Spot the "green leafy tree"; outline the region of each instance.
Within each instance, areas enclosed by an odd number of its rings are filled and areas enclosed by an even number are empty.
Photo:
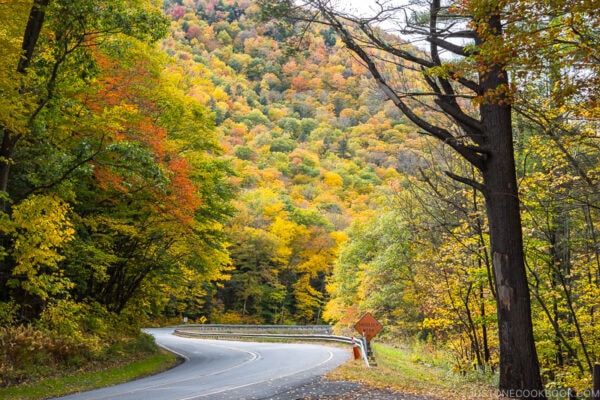
[[[69,2],[40,0],[30,3],[20,2],[17,8],[1,7],[2,20],[15,21],[2,37],[2,46],[8,50],[2,61],[2,90],[7,96],[2,96],[8,107],[0,117],[0,132],[2,143],[0,150],[0,190],[2,194],[2,211],[10,218],[15,219],[14,211],[43,197],[31,197],[35,193],[70,202],[75,198],[74,179],[90,172],[88,163],[101,149],[96,143],[102,142],[101,133],[93,126],[98,123],[82,116],[83,98],[89,91],[90,82],[97,76],[97,64],[92,52],[100,43],[109,42],[119,35],[137,40],[151,42],[156,40],[166,32],[166,25],[160,9],[149,3],[142,2],[135,8],[118,1],[100,4],[85,1]],[[4,255],[0,265],[0,285],[2,289],[2,300],[25,299],[31,292],[27,278],[22,281],[23,251],[27,245],[8,232],[2,236]],[[61,275],[60,281],[65,282],[60,292],[42,286],[36,300],[24,300],[24,306],[29,309],[21,316],[26,319],[35,318],[46,303],[52,300],[50,293],[61,299],[66,296],[64,289],[71,287],[57,263],[58,259],[49,255],[45,263],[49,268],[46,277],[38,267],[39,279],[57,280],[51,276]],[[53,249],[62,253],[65,246],[48,245]],[[43,263],[40,259],[30,266]],[[65,239],[73,236],[65,233]],[[56,199],[53,204],[62,204]]]

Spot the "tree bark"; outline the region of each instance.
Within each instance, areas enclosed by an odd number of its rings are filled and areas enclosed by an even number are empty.
[[[482,170],[485,201],[489,224],[491,250],[497,296],[497,308],[500,355],[500,373],[499,390],[503,396],[530,399],[545,398],[542,385],[532,326],[529,290],[524,259],[522,230],[513,146],[511,108],[508,104],[501,101],[488,101],[484,99],[480,112],[486,139],[486,145],[491,151]],[[488,72],[481,75],[483,94],[494,91],[509,83],[504,70],[499,67],[492,67]]]
[[[24,75],[31,62],[41,31],[45,18],[45,11],[51,0],[37,0],[33,2],[23,36],[22,47],[23,52],[18,61],[16,69],[19,73]],[[18,135],[3,125],[0,129],[2,133],[2,141],[0,145],[0,191],[7,192],[11,161],[13,151],[18,139]],[[6,211],[6,202],[2,201],[0,205],[2,211]],[[25,90],[22,86],[21,91]]]
[[[26,70],[30,65],[37,43],[45,18],[45,11],[51,0],[36,0],[32,6],[23,37],[22,47],[23,53],[18,63],[17,71],[24,74]]]
[[[2,141],[0,144],[0,191],[7,192],[10,167],[12,153],[14,146],[14,140],[12,136],[10,131],[6,128],[2,128],[3,135],[2,136]],[[0,211],[6,211],[6,202],[2,199],[2,208]]]

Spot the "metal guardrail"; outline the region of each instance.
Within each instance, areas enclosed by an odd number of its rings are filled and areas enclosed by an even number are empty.
[[[229,324],[186,324],[176,326],[176,328],[190,330],[206,332],[228,332],[233,333],[238,332],[273,333],[298,333],[305,334],[309,333],[316,334],[324,334],[329,335],[333,334],[333,328],[328,325],[251,325]]]
[[[174,334],[181,336],[193,337],[209,339],[268,339],[303,340],[330,341],[348,344],[359,348],[363,359],[368,367],[370,366],[367,356],[366,346],[363,340],[351,337],[333,335],[329,333],[320,334],[310,333],[316,327],[322,328],[326,327],[330,329],[325,332],[332,332],[331,327],[318,325],[312,326],[262,325],[185,325],[175,327]],[[276,333],[281,330],[286,331],[295,331],[295,333]]]

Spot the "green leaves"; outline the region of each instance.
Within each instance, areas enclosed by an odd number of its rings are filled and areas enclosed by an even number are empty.
[[[153,44],[167,33],[168,22],[157,1],[129,1],[111,0],[104,2],[53,0],[38,18],[42,31],[32,41],[26,69],[17,72],[24,32],[23,27],[32,4],[19,1],[21,7],[0,7],[1,18],[11,22],[0,30],[0,40],[5,56],[0,62],[0,90],[5,107],[0,112],[0,132],[4,144],[1,156],[3,203],[2,260],[0,264],[1,301],[15,301],[23,304],[21,318],[36,320],[47,306],[59,308],[59,300],[98,304],[113,312],[124,312],[132,298],[148,296],[133,309],[142,314],[160,313],[172,293],[186,293],[184,287],[199,287],[186,295],[202,294],[206,281],[223,279],[228,262],[222,225],[231,213],[232,187],[225,181],[230,171],[227,162],[219,158],[221,149],[215,135],[210,112],[190,94],[197,84]],[[158,280],[160,275],[178,277],[156,287],[147,284]],[[86,314],[84,305],[73,312]]]

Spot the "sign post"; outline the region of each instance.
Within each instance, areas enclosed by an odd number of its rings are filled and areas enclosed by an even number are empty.
[[[370,342],[373,337],[383,328],[382,324],[378,321],[368,312],[366,312],[355,325],[354,328],[362,335],[364,343],[364,348],[368,355],[370,352]]]

